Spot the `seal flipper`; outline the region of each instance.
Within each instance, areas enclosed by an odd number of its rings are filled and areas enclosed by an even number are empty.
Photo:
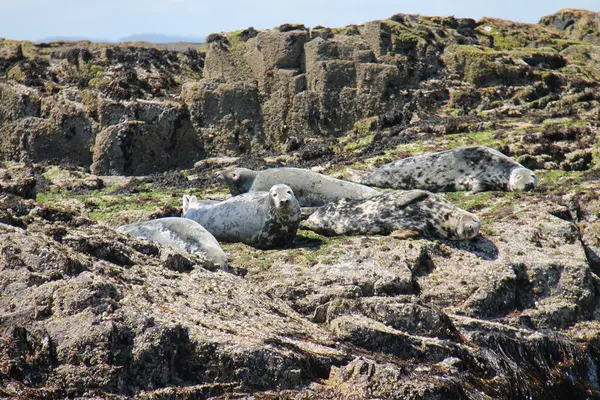
[[[486,191],[489,189],[487,187],[483,182],[479,181],[475,181],[472,185],[470,191],[468,191],[468,194],[474,194]]]
[[[415,189],[416,190],[408,190],[404,191],[400,190],[396,192],[400,194],[395,198],[395,207],[405,207],[429,197],[432,193],[423,190],[419,190]]]
[[[399,230],[392,231],[389,236],[398,239],[405,239],[419,236],[421,235],[418,231],[410,229],[397,229]]]
[[[196,196],[192,195],[185,195],[184,193],[183,197],[182,206],[182,216],[186,214],[186,213],[189,209],[191,204],[195,202],[197,202],[197,200]]]

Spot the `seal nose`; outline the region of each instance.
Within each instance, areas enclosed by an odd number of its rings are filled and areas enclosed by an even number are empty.
[[[468,239],[475,237],[478,234],[479,230],[479,224],[474,222],[467,224],[464,229],[465,234]]]
[[[290,199],[285,198],[280,200],[280,204],[285,205],[287,205],[290,201]]]
[[[535,188],[535,184],[532,182],[530,182],[525,185],[525,190],[527,191],[531,191]]]

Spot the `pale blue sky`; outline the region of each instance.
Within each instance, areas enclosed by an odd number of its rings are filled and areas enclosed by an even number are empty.
[[[319,25],[334,27],[388,17],[397,13],[416,13],[424,15],[435,15],[478,18],[488,16],[527,22],[537,22],[540,17],[567,7],[600,11],[600,0],[592,0],[395,0],[226,0],[29,0],[0,0],[0,13],[3,17],[0,24],[0,37],[27,40],[37,40],[48,37],[65,36],[76,36],[114,40],[131,34],[148,33],[201,37],[213,32],[229,31],[253,26],[258,29],[268,29],[283,23],[303,23],[309,27]]]

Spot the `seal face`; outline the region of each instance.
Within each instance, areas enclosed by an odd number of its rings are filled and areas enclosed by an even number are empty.
[[[219,267],[223,269],[227,268],[227,257],[220,246],[215,237],[199,224],[193,220],[176,217],[168,217],[153,220],[129,224],[118,227],[117,230],[135,237],[144,238],[154,242],[171,246],[180,249],[189,253],[198,255],[213,267]]]
[[[234,242],[242,242],[257,248],[267,249],[283,245],[292,241],[297,231],[300,220],[301,212],[299,204],[291,188],[287,185],[279,184],[271,187],[269,191],[261,191],[245,193],[217,203],[212,202],[208,203],[201,201],[190,207],[184,215],[184,218],[192,219],[201,224],[219,240]]]
[[[429,192],[420,190],[411,190],[386,193],[364,200],[342,200],[331,203],[319,209],[303,222],[302,227],[327,235],[341,235],[374,234],[388,235],[394,231],[415,231],[425,236],[430,237],[458,240],[474,238],[479,233],[480,222],[477,216],[459,208],[450,202],[439,196]]]
[[[526,168],[516,168],[511,171],[509,178],[508,189],[511,191],[530,191],[534,189],[537,185],[537,179],[534,173],[530,170]]]
[[[219,171],[216,175],[224,180],[233,196],[243,192],[266,191],[276,184],[284,184],[291,187],[301,206],[306,207],[321,206],[330,202],[342,199],[365,199],[380,194],[378,190],[359,184],[334,178],[309,170],[289,167],[291,168],[276,168],[264,170],[258,172],[243,168],[236,168]]]
[[[474,192],[493,190],[512,191],[533,190],[538,183],[534,173],[515,161],[496,150],[481,145],[473,147],[464,147],[433,153],[428,153],[395,161],[382,166],[371,173],[356,179],[359,183],[381,187],[409,190],[410,189],[420,189],[437,192],[468,190]]]
[[[258,173],[252,170],[244,168],[231,168],[216,172],[217,177],[224,180],[229,189],[231,194],[234,196],[251,191],[252,186]]]

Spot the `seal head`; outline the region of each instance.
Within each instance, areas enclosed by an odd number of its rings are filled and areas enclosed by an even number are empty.
[[[509,191],[530,191],[534,189],[537,185],[537,179],[533,171],[526,168],[516,168],[511,171],[509,178],[508,187]]]
[[[259,236],[262,247],[270,247],[282,245],[292,241],[298,228],[301,218],[301,211],[299,203],[290,187],[284,184],[279,184],[272,186],[268,193],[269,199],[269,217],[266,221]]]
[[[299,208],[298,202],[293,193],[292,189],[288,186],[284,184],[277,184],[272,187],[269,191],[270,201],[273,206],[277,211],[278,214],[286,215],[291,213],[295,213],[298,206]]]
[[[217,178],[224,181],[230,190],[231,194],[235,196],[244,193],[249,192],[253,184],[257,174],[257,172],[246,168],[229,168],[216,173]]]
[[[473,238],[478,235],[481,226],[479,218],[476,215],[466,212],[460,216],[457,222],[456,231],[456,240],[464,240]]]

